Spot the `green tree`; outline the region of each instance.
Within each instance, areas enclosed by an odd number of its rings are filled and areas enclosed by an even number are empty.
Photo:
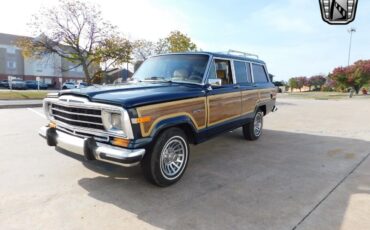
[[[296,77],[292,77],[294,78],[290,78],[288,82],[288,84],[290,88],[291,92],[296,88],[298,88],[298,82]]]
[[[196,51],[197,47],[186,34],[184,34],[179,31],[173,31],[164,39],[164,43],[167,44],[167,48],[169,52],[181,52],[192,51]]]
[[[143,39],[137,40],[133,43],[133,56],[135,60],[135,71],[139,67],[144,60],[153,55],[163,54],[173,52],[177,52],[196,51],[197,47],[191,40],[188,36],[184,34],[179,31],[172,31],[167,37],[159,39],[156,43],[148,40]]]
[[[82,66],[86,80],[89,84],[95,77],[100,77],[111,69],[129,61],[132,50],[132,44],[126,39],[120,36],[115,26],[103,20],[101,13],[97,6],[77,0],[61,0],[57,6],[40,10],[38,14],[34,15],[33,19],[29,25],[35,35],[43,34],[35,39],[22,39],[17,43],[23,51],[24,57],[33,57],[35,58],[52,54],[57,55],[73,64],[72,68],[61,70],[66,71]]]

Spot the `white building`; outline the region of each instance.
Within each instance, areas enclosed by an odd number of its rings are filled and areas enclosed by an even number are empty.
[[[83,71],[81,67],[67,71],[62,71],[62,69],[68,69],[73,66],[73,64],[54,54],[46,56],[40,59],[30,58],[25,58],[22,56],[22,52],[16,45],[19,38],[25,38],[22,36],[0,33],[0,80],[7,80],[9,75],[22,80],[36,80],[37,76],[44,82],[56,88],[60,88],[61,84],[67,81],[71,81],[76,82],[83,81],[84,77]]]

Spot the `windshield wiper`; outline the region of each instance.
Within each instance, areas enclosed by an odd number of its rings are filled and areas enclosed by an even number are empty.
[[[161,77],[154,76],[145,78],[144,79],[143,81],[153,81],[168,82],[172,82],[172,80],[169,80],[164,77]]]

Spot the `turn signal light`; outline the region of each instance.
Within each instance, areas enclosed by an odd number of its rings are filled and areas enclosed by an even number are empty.
[[[121,138],[113,138],[112,143],[114,145],[122,147],[127,147],[129,143],[129,140]]]
[[[136,119],[136,122],[139,123],[143,123],[150,122],[151,121],[151,117],[150,116],[146,116],[144,117],[140,117]]]

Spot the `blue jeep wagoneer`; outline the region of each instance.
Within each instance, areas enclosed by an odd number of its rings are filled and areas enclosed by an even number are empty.
[[[93,86],[80,89],[64,90],[55,95],[51,95],[44,100],[44,111],[49,121],[48,125],[40,128],[39,134],[47,139],[47,144],[75,153],[84,155],[86,159],[103,161],[124,166],[132,166],[141,164],[144,174],[149,181],[160,186],[168,186],[178,181],[184,173],[189,160],[189,144],[198,144],[225,132],[241,127],[246,140],[256,140],[261,136],[264,116],[276,109],[275,104],[277,91],[270,79],[264,62],[245,53],[241,54],[200,52],[178,53],[155,56],[146,60],[126,84],[107,86]]]

